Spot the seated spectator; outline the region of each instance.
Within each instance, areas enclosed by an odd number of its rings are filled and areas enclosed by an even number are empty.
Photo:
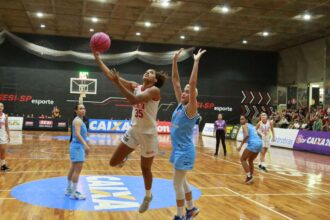
[[[312,127],[313,131],[321,131],[322,127],[322,121],[320,117],[320,115],[316,115],[315,118],[315,120]]]

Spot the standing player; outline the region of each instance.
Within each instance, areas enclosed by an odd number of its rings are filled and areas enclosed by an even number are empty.
[[[98,53],[94,52],[95,59],[105,76],[114,82],[121,92],[127,99],[129,103],[133,105],[133,109],[131,121],[132,126],[121,139],[121,142],[112,156],[110,162],[110,166],[122,166],[129,154],[135,150],[138,145],[140,145],[141,153],[141,168],[144,180],[146,193],[144,200],[139,209],[140,214],[147,211],[152,198],[152,194],[151,192],[153,177],[151,170],[153,159],[158,152],[159,144],[158,146],[157,123],[156,119],[157,117],[158,107],[160,100],[160,89],[163,85],[167,77],[165,73],[161,72],[157,72],[153,69],[147,70],[143,76],[143,84],[139,86],[136,82],[128,81],[118,76],[120,74],[115,70],[109,70],[107,66],[101,60]]]
[[[3,112],[4,108],[4,107],[3,103],[0,103],[0,161],[1,171],[9,171],[10,169],[7,165],[5,160],[5,156],[6,146],[10,141],[10,136],[8,122],[8,115],[7,115]]]
[[[254,166],[253,162],[254,160],[258,155],[258,154],[262,149],[262,142],[259,136],[258,135],[257,131],[253,125],[249,123],[247,119],[243,114],[240,118],[240,122],[242,126],[244,137],[241,144],[236,150],[240,151],[243,145],[243,144],[247,142],[247,146],[240,158],[241,163],[247,175],[246,180],[246,184],[251,184],[253,181]]]
[[[70,143],[70,158],[72,163],[68,175],[68,184],[65,195],[69,195],[71,199],[84,200],[86,197],[80,193],[77,189],[78,182],[81,171],[83,167],[83,164],[85,160],[85,154],[88,156],[90,149],[87,143],[87,127],[83,121],[84,115],[85,117],[86,112],[85,108],[83,104],[77,104],[75,108],[76,115],[77,115],[74,119],[72,123],[72,139]]]
[[[270,146],[270,130],[272,133],[272,141],[275,141],[275,135],[273,127],[273,122],[269,120],[268,121],[268,117],[266,113],[262,113],[261,115],[261,119],[256,126],[256,128],[258,132],[261,136],[262,138],[263,146],[262,150],[260,154],[260,158],[259,169],[265,171],[263,172],[267,172],[267,170],[265,160],[265,156]]]
[[[173,148],[171,153],[170,160],[174,167],[174,178],[173,182],[176,195],[177,213],[173,220],[191,219],[199,213],[199,209],[194,206],[192,197],[192,193],[186,177],[188,171],[193,169],[196,155],[195,151],[195,147],[193,143],[193,130],[198,118],[197,109],[197,91],[196,87],[197,85],[198,67],[200,58],[206,51],[200,49],[196,55],[194,53],[194,63],[188,86],[187,84],[182,92],[181,90],[180,79],[177,64],[178,57],[183,50],[182,48],[174,55],[172,67],[172,81],[177,101],[179,104],[175,111],[173,112],[171,124],[171,140]],[[184,215],[185,199],[186,199],[188,207]]]

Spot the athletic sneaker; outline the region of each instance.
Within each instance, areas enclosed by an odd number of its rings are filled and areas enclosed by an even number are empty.
[[[75,191],[77,192],[72,193],[70,197],[70,199],[80,200],[84,200],[87,198],[85,196],[80,193],[81,192]]]
[[[128,156],[126,156],[123,161],[116,166],[118,168],[122,168],[127,160],[128,160]]]
[[[247,175],[246,179],[245,183],[246,181],[246,184],[251,184],[253,181],[253,177],[252,174],[249,178]]]
[[[71,188],[67,188],[65,192],[66,197],[67,196],[70,196],[72,193],[72,189]]]
[[[261,169],[262,171],[267,172],[268,172],[267,168],[264,166],[262,166]]]
[[[196,207],[195,207],[190,210],[186,209],[186,220],[190,220],[197,216],[198,215],[200,210]]]
[[[5,164],[1,166],[1,171],[10,171],[10,168]]]
[[[260,163],[258,167],[259,167],[259,170],[262,170],[262,165]]]
[[[186,217],[185,216],[181,217],[177,216],[174,216],[173,220],[186,220]]]
[[[140,205],[139,210],[140,213],[143,213],[149,209],[150,202],[151,202],[153,198],[152,194],[151,197],[149,197],[145,196],[142,204]]]

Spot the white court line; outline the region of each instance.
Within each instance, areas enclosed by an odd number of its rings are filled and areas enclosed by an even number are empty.
[[[6,174],[25,173],[47,173],[68,172],[68,170],[33,170],[29,171],[10,171],[6,172]],[[137,171],[121,170],[87,170],[83,169],[82,172],[109,172],[114,173],[112,172],[125,173],[141,173],[141,171]],[[197,175],[209,175],[228,176],[244,176],[246,175],[239,174],[213,173],[204,173],[194,172],[190,172],[190,174]],[[173,171],[151,171],[154,173],[168,173],[173,174]],[[253,178],[259,178],[274,179],[278,179],[280,178],[276,178],[260,177],[256,176]],[[197,187],[200,188],[205,188],[203,187]],[[220,187],[216,187],[214,188],[218,188]],[[219,188],[223,188],[225,187],[221,187]],[[210,187],[205,187],[208,188]]]
[[[43,137],[46,133],[47,132],[43,132],[43,133],[39,135],[39,137]]]
[[[280,179],[282,179],[296,183],[297,183],[304,186],[308,188],[312,188],[328,193],[330,193],[330,192],[313,186],[309,186],[305,184],[298,181],[292,180],[288,178],[278,175],[269,173],[262,173],[265,175],[269,175],[277,177]],[[241,166],[241,164],[226,160],[222,159],[218,159],[235,165]],[[205,156],[211,157],[214,158],[214,157],[205,153],[201,152],[198,152],[204,155]],[[260,171],[256,170],[254,170],[258,172]],[[297,172],[299,172],[298,170]]]
[[[285,215],[275,210],[270,208],[265,205],[247,197],[239,193],[228,188],[225,188],[229,191],[243,198],[260,206],[268,210],[289,220],[294,220],[288,216]]]
[[[215,195],[211,194],[209,195],[201,195],[201,197],[240,197],[237,195],[233,195],[219,194],[213,194]]]
[[[49,161],[54,160],[70,160],[69,156],[68,158],[17,158],[9,157],[5,159],[7,160],[11,160],[9,159],[16,160],[51,160]],[[91,161],[101,161],[105,160],[110,161],[111,157],[107,158],[87,158],[86,162]],[[154,159],[154,161],[162,161],[166,160],[166,161],[169,159]],[[139,161],[142,159],[138,158],[136,159],[128,159],[128,161],[132,160],[133,161],[139,160]],[[92,156],[91,154],[90,156]]]
[[[240,194],[243,196],[306,196],[323,195],[330,195],[329,193],[291,193],[287,194],[283,193],[285,194]],[[211,197],[228,197],[226,196],[233,197],[240,197],[240,195],[236,195],[218,194],[204,194],[200,196]]]
[[[198,187],[198,189],[217,189],[226,188],[228,187]]]

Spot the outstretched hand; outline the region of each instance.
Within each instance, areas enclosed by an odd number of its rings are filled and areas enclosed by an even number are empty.
[[[201,57],[206,51],[206,50],[199,49],[197,54],[192,55],[194,56],[194,60],[197,61],[199,61]]]
[[[176,52],[175,53],[173,59],[173,60],[177,61],[180,56],[181,52],[185,49],[183,48],[182,48]]]

